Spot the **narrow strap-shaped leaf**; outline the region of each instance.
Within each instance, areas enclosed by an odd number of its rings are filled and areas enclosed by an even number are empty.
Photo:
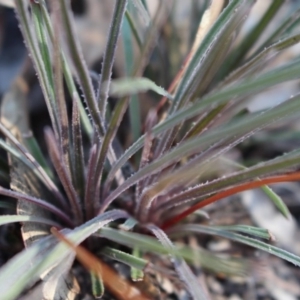
[[[38,44],[39,48],[44,64],[44,66],[47,78],[48,79],[51,90],[50,90],[53,94],[54,92],[53,88],[54,86],[54,82],[51,57],[50,55],[48,42],[45,29],[45,25],[44,21],[42,17],[41,10],[39,2],[32,2],[31,5],[33,22],[36,35],[38,39]],[[53,100],[52,106],[53,105],[52,109],[53,109],[55,113],[56,105],[56,104]]]
[[[131,254],[109,247],[105,247],[101,252],[102,253],[106,256],[112,259],[116,260],[139,270],[145,270],[149,263],[147,260],[141,258]]]
[[[73,101],[72,124],[72,133],[73,155],[73,164],[72,162],[73,170],[73,178],[74,186],[79,196],[83,200],[84,195],[85,179],[84,158],[83,145],[80,120],[79,109],[77,101]]]
[[[144,277],[144,273],[143,270],[138,269],[133,266],[131,266],[131,278],[134,282],[138,281],[142,281]],[[134,257],[140,259],[141,253],[138,247],[135,247],[132,252]]]
[[[99,109],[103,119],[105,119],[106,113],[106,108],[110,86],[113,65],[115,58],[116,48],[121,28],[122,23],[126,9],[127,4],[128,0],[120,0],[115,3],[115,6],[107,42],[103,60],[101,72],[101,78],[99,83],[98,100]]]
[[[182,247],[175,244],[173,249],[168,249],[164,246],[154,237],[132,232],[127,232],[105,227],[100,232],[96,234],[96,236],[103,237],[128,247],[132,249],[137,246],[142,250],[146,252],[151,252],[157,254],[170,254],[177,257],[183,257],[188,262],[192,264],[198,262],[206,269],[227,274],[237,274],[246,275],[248,266],[246,261],[235,259],[224,258],[213,255],[211,252],[200,249],[192,249],[188,246]],[[157,265],[153,265],[150,263],[147,268],[156,270],[165,274],[174,275],[173,272],[171,273],[166,270],[161,270]]]
[[[0,147],[4,149],[10,154],[16,158],[23,163],[32,170],[35,175],[42,181],[49,190],[51,192],[56,196],[62,206],[66,206],[66,201],[64,197],[63,197],[57,187],[42,168],[34,163],[34,158],[26,151],[22,153],[21,153],[16,149],[12,147],[0,138]],[[20,144],[19,142],[19,146],[23,146]],[[1,122],[0,124],[0,129],[1,127]]]
[[[300,266],[300,257],[294,254],[282,249],[258,240],[235,233],[231,232],[225,230],[215,229],[211,227],[193,224],[187,225],[182,225],[172,229],[172,235],[176,233],[176,236],[180,235],[184,235],[188,232],[193,233],[202,233],[216,236],[220,236],[252,247],[266,252],[270,254],[274,255],[287,261],[297,266]]]
[[[280,26],[276,27],[276,28],[273,33],[269,35],[267,39],[262,45],[252,56],[254,56],[261,51],[266,47],[267,47],[277,40],[282,35],[292,26],[300,20],[300,9],[299,9],[293,13],[294,14],[288,16],[287,19],[284,20]]]
[[[188,291],[194,299],[207,299],[207,298],[199,282],[194,275],[186,263],[182,258],[175,257],[171,257],[174,264],[175,268],[179,275],[181,280],[185,283],[188,288]],[[146,227],[153,232],[153,233],[158,239],[162,244],[162,245],[168,249],[170,249],[174,248],[173,244],[172,243],[166,234],[159,228],[154,225],[150,224]]]
[[[126,110],[127,106],[123,105],[124,104],[122,103],[127,101],[127,99],[122,99],[116,106],[112,115],[110,119],[110,122],[101,144],[99,147],[99,152],[98,150],[97,156],[95,176],[95,180],[94,184],[96,188],[96,190],[99,190],[102,177],[102,174],[104,167],[105,162],[110,149],[113,149],[112,144],[118,129]],[[123,174],[119,174],[121,177],[121,182],[123,183],[124,181]]]
[[[224,29],[234,17],[239,10],[244,7],[254,3],[254,1],[232,0],[223,11],[206,36],[195,53],[184,75],[178,88],[173,102],[170,110],[170,114],[177,110],[178,106],[183,99],[182,97],[186,92],[197,75],[197,72],[201,66],[203,61],[206,57],[207,53],[217,39],[222,33]]]
[[[68,47],[73,61],[74,66],[76,69],[77,76],[81,85],[90,115],[94,123],[96,131],[102,137],[105,131],[104,121],[100,114],[96,100],[95,92],[94,92],[90,76],[89,75],[88,69],[83,57],[82,52],[77,39],[74,27],[74,23],[73,19],[71,15],[71,11],[68,0],[59,0],[60,7],[59,11],[62,23],[62,28],[65,33],[66,38]]]
[[[102,297],[105,291],[105,289],[102,278],[100,272],[99,274],[95,274],[95,272],[91,271],[90,272],[90,273],[92,289],[93,296],[97,299]]]
[[[57,223],[53,221],[46,218],[42,218],[33,216],[19,215],[1,215],[0,218],[0,225],[19,222],[35,222],[45,224],[52,226],[60,227],[61,226]]]
[[[90,252],[81,246],[75,244],[62,234],[52,227],[52,232],[56,237],[73,250],[76,254],[78,260],[88,269],[92,272],[98,277],[99,283],[101,285],[100,281],[104,280],[103,281],[104,285],[109,289],[111,293],[115,295],[118,299],[123,300],[151,300],[145,296],[137,289],[130,283],[122,277],[108,265],[104,263]]]
[[[51,6],[53,13],[54,34],[53,41],[53,48],[54,82],[55,93],[57,104],[57,115],[59,126],[59,145],[61,149],[62,153],[62,158],[65,162],[66,170],[70,178],[72,176],[71,163],[71,149],[69,146],[69,142],[71,141],[69,123],[63,84],[62,63],[61,51],[59,41],[59,34],[60,30],[59,25],[59,20],[57,10],[59,10],[58,4],[56,1],[51,4]]]
[[[146,26],[148,26],[151,21],[151,19],[149,13],[147,9],[147,5],[145,1],[143,0],[132,0],[133,5],[136,7],[138,14],[142,19]]]
[[[188,199],[192,200],[193,199],[210,195],[210,194],[218,192],[233,185],[237,185],[250,180],[256,179],[258,177],[264,176],[285,171],[294,166],[299,165],[300,151],[298,150],[284,155],[269,161],[265,162],[259,164],[242,171],[236,172],[227,176],[223,178],[212,181],[205,184],[201,184],[194,187],[189,190],[184,191],[170,199],[168,204],[164,204],[160,207],[166,209],[171,207],[169,206],[175,205]],[[257,180],[258,183],[261,180]],[[260,186],[264,185],[262,183]]]
[[[262,186],[261,189],[266,195],[273,203],[278,209],[282,214],[284,217],[288,219],[290,217],[290,213],[288,208],[287,206],[278,194],[277,194],[268,186]],[[222,162],[223,160],[224,162],[234,166],[237,167],[242,170],[246,170],[247,168],[240,164],[236,162],[229,160],[225,158],[222,158]],[[257,178],[258,180],[260,179],[258,178]]]
[[[119,228],[123,230],[128,231],[132,230],[135,226],[136,224],[137,226],[138,222],[137,220],[133,218],[128,218],[130,219],[127,219],[124,223],[119,226]]]
[[[131,26],[136,26],[131,18],[131,17],[127,8],[125,15],[126,17],[123,23],[122,30],[123,46],[124,50],[125,66],[126,76],[132,75],[134,60],[134,50],[130,27],[132,28],[132,33],[138,41],[137,40],[140,50],[142,46],[138,36],[137,37],[134,35],[139,33],[133,31],[137,29]],[[141,133],[141,126],[140,105],[139,100],[137,94],[136,96],[131,97],[129,105],[129,111],[130,123],[132,135],[134,141],[140,137]]]
[[[173,115],[168,119],[155,126],[152,131],[153,136],[155,137],[163,132],[188,119],[196,116],[215,105],[220,105],[224,103],[228,103],[233,98],[244,97],[250,94],[252,95],[264,89],[285,81],[291,80],[299,77],[300,60],[296,60],[296,61],[256,77],[255,78],[245,79],[234,85],[226,87],[218,91],[213,92],[193,104],[189,107],[184,108]],[[118,160],[113,166],[108,175],[107,180],[107,184],[110,184],[116,173],[126,162],[134,154],[142,147],[145,141],[145,136],[143,136],[133,144]]]
[[[137,28],[131,15],[129,11],[127,10],[126,9],[125,16],[129,26],[136,41],[139,48],[140,50],[142,47],[142,41],[139,35]]]
[[[231,84],[235,81],[238,81],[263,69],[266,63],[266,62],[270,63],[272,59],[275,59],[278,53],[294,45],[299,43],[300,39],[300,34],[295,35],[279,41],[264,49],[256,55],[252,56],[253,58],[247,61],[247,62],[227,76],[217,87],[216,90],[227,85],[227,84]],[[190,137],[195,135],[201,133],[202,130],[207,129],[209,125],[213,124],[218,118],[218,116],[222,115],[224,121],[224,111],[228,106],[229,102],[228,104],[223,104],[212,110],[205,118],[200,120],[194,124],[186,136]]]
[[[229,225],[227,226],[212,226],[213,229],[217,229],[240,233],[245,233],[254,237],[256,237],[269,240],[274,240],[274,238],[270,232],[266,229],[252,226],[246,225]]]
[[[164,2],[159,2],[159,5],[155,14],[154,18],[148,31],[139,58],[134,67],[132,73],[133,77],[141,76],[142,73],[150,56],[156,36],[158,28],[161,26],[162,13],[164,12],[163,6]],[[114,111],[118,112],[121,111],[125,112],[129,104],[130,99],[129,97],[125,97],[117,102],[118,109],[117,106]],[[115,171],[113,176],[108,179],[105,190],[107,192],[112,181],[116,176],[116,175],[119,170]],[[121,183],[119,179],[119,183]]]
[[[47,299],[51,299],[55,300],[62,299],[75,300],[80,292],[80,288],[77,280],[71,269],[75,259],[75,254],[70,252],[70,255],[57,265],[52,268],[45,273],[41,275],[42,283],[36,287],[37,290],[35,295],[35,289],[30,293],[29,298],[23,300],[40,299],[40,298]]]
[[[31,54],[40,82],[40,83],[46,102],[51,120],[52,123],[58,134],[58,127],[55,113],[54,96],[53,90],[51,90],[51,85],[47,76],[42,56],[38,48],[37,43],[34,37],[31,26],[31,21],[27,7],[27,2],[22,0],[15,0],[16,10],[21,24],[21,28],[23,36]],[[46,45],[43,46],[46,47]]]
[[[300,96],[297,96],[260,115],[255,116],[243,117],[242,122],[237,122],[211,132],[206,135],[202,135],[193,139],[189,140],[175,148],[173,150],[157,159],[137,172],[124,182],[124,184],[115,189],[105,200],[103,209],[125,190],[145,177],[158,172],[159,171],[182,158],[196,153],[201,151],[202,147],[209,147],[213,144],[227,137],[231,138],[235,136],[240,137],[244,134],[246,138],[253,130],[259,129],[280,119],[298,115],[300,112],[300,101],[299,103]]]
[[[161,227],[165,229],[170,227],[179,222],[189,215],[197,210],[202,208],[217,201],[232,195],[251,189],[257,188],[263,185],[278,183],[282,182],[299,181],[300,179],[300,172],[296,172],[290,174],[271,177],[255,181],[247,182],[234,187],[229,188],[214,195],[204,199],[200,199],[201,201],[189,208],[166,221]]]
[[[273,203],[282,215],[287,219],[289,219],[291,215],[291,214],[287,206],[280,196],[273,191],[270,187],[266,185],[261,187],[262,190],[268,197]]]
[[[142,155],[140,161],[139,169],[141,169],[146,165],[149,163],[152,147],[154,138],[153,137],[151,131],[154,126],[157,122],[157,115],[155,111],[149,111],[145,125],[146,136],[145,143],[143,148]],[[136,201],[137,202],[139,201],[139,197],[145,186],[150,185],[152,180],[151,175],[149,178],[139,181],[136,187],[135,195]],[[137,212],[139,208],[139,203],[136,208]]]
[[[70,68],[64,54],[62,50],[61,49],[61,53],[62,67],[63,71],[66,82],[70,95],[73,96],[73,100],[77,101],[79,106],[80,114],[83,126],[89,137],[91,138],[91,137],[93,130],[91,123],[83,106],[80,99]],[[49,36],[53,44],[54,38],[54,34],[51,21],[48,12],[46,4],[44,0],[40,0],[41,6],[41,11],[43,15],[48,33]]]
[[[95,214],[95,209],[98,209],[98,203],[99,199],[95,199],[96,192],[96,188],[95,183],[96,182],[95,175],[96,170],[95,167],[97,159],[97,149],[96,145],[93,145],[90,151],[90,155],[88,163],[87,172],[84,201],[84,205],[86,217],[88,219],[92,218]]]
[[[240,67],[228,75],[220,84],[220,86],[224,86],[237,80],[240,80],[245,77],[253,74],[258,68],[261,69],[265,65],[265,61],[269,60],[274,57],[280,52],[294,45],[299,43],[300,39],[300,33],[292,36],[284,38],[284,39],[277,42],[264,49],[251,59],[250,59],[244,64]]]
[[[235,65],[239,65],[248,52],[251,48],[251,46],[255,44],[270,22],[274,17],[285,2],[281,0],[273,0],[265,13],[261,19],[256,25],[244,38],[239,46],[232,53],[228,59],[225,68],[222,69],[223,74],[227,74]]]
[[[71,205],[71,208],[76,224],[83,222],[83,218],[79,197],[75,190],[68,172],[64,162],[59,155],[61,155],[59,150],[54,136],[48,127],[45,132],[46,141],[49,150],[49,154],[58,176],[65,190]]]
[[[52,60],[50,54],[49,47],[49,43],[45,26],[45,23],[41,11],[41,6],[39,2],[31,2],[32,13],[32,17],[36,36],[38,40],[38,44],[39,50],[41,54],[46,77],[47,81],[48,92],[51,100],[50,104],[52,109],[49,112],[50,116],[53,114],[55,123],[52,123],[53,128],[55,133],[58,138],[59,134],[59,117],[57,114],[57,103],[55,95],[56,90],[54,86],[55,82],[54,81],[54,76],[52,66]],[[48,106],[48,111],[50,107]]]
[[[160,13],[164,11],[160,8],[162,8],[164,2],[160,2],[156,13],[153,21],[149,30],[148,31],[146,39],[141,52],[140,57],[134,67],[132,72],[132,76],[140,76],[151,53],[157,29],[159,26],[158,22],[160,18]],[[111,123],[116,121],[117,119],[121,120],[123,117],[129,104],[130,98],[128,97],[124,97],[118,101],[113,113],[111,117]],[[108,186],[115,177],[120,186],[124,181],[124,176],[118,169],[114,175],[108,183]],[[116,160],[110,159],[110,155],[108,155],[109,161],[114,163]],[[107,191],[110,189],[106,186],[103,191]],[[115,127],[114,130],[118,130]],[[109,148],[112,149],[112,147]]]
[[[0,123],[0,130],[5,136],[17,149],[13,148],[0,138],[0,146],[7,151],[16,158],[29,167],[32,171],[45,185],[56,197],[59,201],[62,206],[66,206],[66,201],[65,199],[57,187],[45,171],[37,162],[34,157],[30,154],[24,146],[20,144],[16,138]]]
[[[180,108],[184,106],[199,93],[200,95],[207,87],[218,70],[221,64],[225,60],[225,55],[230,45],[230,40],[233,33],[241,23],[246,15],[248,14],[251,7],[254,3],[254,1],[242,1],[231,1],[221,14],[205,37],[191,60],[189,65],[186,70],[186,74],[183,75],[182,80],[177,89],[169,110],[169,115],[171,115]],[[179,124],[164,134],[155,152],[155,157],[159,156],[171,147],[178,133],[181,126]]]
[[[162,190],[164,186],[168,187],[168,184],[178,181],[180,182],[180,175],[181,176],[187,179],[192,176],[197,177],[198,173],[202,171],[204,166],[208,166],[217,158],[227,151],[233,146],[239,142],[238,138],[236,141],[228,146],[215,151],[216,153],[207,158],[201,158],[201,156],[192,160],[184,166],[180,168],[175,172],[160,179],[158,183],[149,188],[148,194],[152,194],[158,193]],[[164,203],[158,203],[158,207],[164,208],[171,208],[173,204],[173,206],[180,206],[185,204],[189,201],[195,200],[197,198],[204,195],[197,195],[196,191],[200,190],[204,192],[206,184],[201,183],[194,187],[189,187],[189,189],[184,191],[177,195],[165,200]],[[289,210],[280,197],[275,194],[271,189],[266,186],[261,187],[270,198],[278,209],[280,210],[284,217],[289,218]],[[288,162],[283,168],[282,165],[278,169],[278,165],[274,168],[274,172],[281,172],[285,170],[289,166],[293,166],[293,164],[298,164],[294,158],[293,162]],[[193,194],[193,196],[189,198],[184,198],[184,193]],[[263,176],[270,175],[270,173],[262,173]],[[226,176],[218,180],[222,181],[225,180]],[[261,179],[257,178],[251,178],[252,180],[255,179],[258,181]],[[288,160],[288,156],[284,158]],[[230,184],[234,184],[232,180]],[[245,138],[242,135],[241,139]],[[165,211],[162,208],[161,212]],[[213,147],[211,150],[209,149],[208,151],[212,151]],[[232,175],[228,175],[229,178]],[[175,180],[175,178],[179,178],[179,179]],[[201,160],[203,161],[201,164]]]
[[[58,264],[71,254],[72,250],[61,243],[57,243],[52,237],[48,237],[37,242],[27,249],[19,253],[0,269],[0,282],[1,298],[8,300],[13,300],[18,298],[18,297],[25,287],[34,283],[39,280],[39,276]],[[115,220],[129,217],[126,212],[119,210],[112,210],[103,214],[99,217],[95,218],[71,231],[65,234],[67,238],[77,245],[81,243],[90,236],[102,227]]]
[[[68,226],[73,227],[74,224],[67,214],[55,206],[41,199],[36,198],[28,195],[17,192],[0,187],[0,194],[3,195],[17,199],[19,199],[33,203],[53,213],[59,217],[61,218],[61,220],[65,221]]]
[[[31,154],[45,171],[52,180],[54,177],[52,171],[49,166],[45,156],[40,147],[36,139],[32,134],[31,136],[29,136],[23,137],[24,143],[26,147]]]

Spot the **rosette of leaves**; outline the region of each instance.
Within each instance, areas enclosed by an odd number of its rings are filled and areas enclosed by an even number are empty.
[[[299,42],[300,36],[296,26],[300,17],[299,11],[288,17],[268,36],[261,39],[256,51],[251,50],[285,2],[274,1],[253,29],[237,41],[237,34],[254,6],[255,0],[206,1],[193,46],[183,65],[167,91],[147,78],[141,77],[169,8],[167,4],[161,3],[154,17],[150,16],[145,1],[116,0],[100,76],[92,76],[84,61],[74,28],[73,18],[68,0],[52,0],[48,9],[44,0],[34,1],[15,0],[14,4],[25,41],[37,74],[52,124],[45,132],[48,154],[42,153],[31,133],[26,114],[26,83],[18,78],[3,104],[0,128],[4,138],[0,140],[1,147],[7,151],[10,171],[10,189],[0,187],[0,194],[18,200],[15,214],[0,216],[0,225],[22,222],[22,235],[26,249],[15,256],[0,269],[0,288],[3,299],[16,299],[23,291],[37,283],[29,292],[27,299],[73,299],[81,292],[78,280],[72,271],[75,257],[90,271],[93,296],[102,297],[105,287],[118,299],[154,299],[148,289],[140,288],[131,281],[144,280],[148,273],[158,272],[163,276],[180,279],[182,285],[193,299],[204,299],[208,297],[188,265],[199,264],[206,269],[227,274],[246,272],[246,266],[240,261],[226,260],[204,250],[178,246],[177,241],[181,235],[209,234],[227,238],[273,254],[299,266],[300,257],[263,241],[272,238],[267,230],[235,224],[227,227],[204,226],[191,214],[209,204],[236,193],[276,182],[299,180],[300,174],[294,171],[300,164],[300,149],[271,160],[232,172],[217,168],[223,156],[255,133],[278,122],[286,122],[300,115],[300,95],[295,95],[282,103],[260,113],[251,113],[244,110],[253,95],[279,84],[300,78],[300,59],[295,59],[275,68],[266,69],[282,51]],[[164,97],[149,113],[142,127],[137,116],[139,109],[137,94],[151,90]],[[120,31],[124,42],[125,63],[128,77],[111,81],[111,75]],[[130,110],[131,132],[134,142],[124,151],[117,134],[126,110]],[[131,267],[126,280],[113,269],[113,259]],[[268,190],[276,206],[287,218],[289,213],[281,199]],[[72,115],[68,116],[63,80],[72,99]],[[112,110],[108,105],[109,94],[120,97]],[[139,51],[136,61],[132,54],[132,38]],[[1,207],[10,204],[8,199],[0,201]],[[97,90],[93,88],[92,77],[97,81]],[[89,137],[87,144],[83,143],[83,134]],[[151,257],[163,261],[160,267]],[[170,261],[174,266],[169,268],[165,261]],[[16,115],[15,111],[22,111],[21,116]]]

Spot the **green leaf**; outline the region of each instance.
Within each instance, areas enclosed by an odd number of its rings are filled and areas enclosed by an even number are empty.
[[[187,232],[194,233],[202,233],[226,238],[252,247],[266,252],[270,254],[274,255],[287,261],[295,265],[300,267],[300,257],[294,254],[280,248],[274,246],[255,239],[238,234],[223,230],[213,228],[208,226],[204,226],[195,224],[191,224],[187,225],[183,225],[172,228],[170,235],[176,235],[178,238],[178,235],[186,235]]]
[[[28,284],[32,284],[38,280],[40,275],[47,271],[61,262],[72,253],[72,250],[62,242],[57,242],[57,240],[51,236],[49,236],[37,242],[30,247],[15,256],[0,269],[0,283],[1,297],[6,300],[15,300]],[[127,213],[119,210],[112,210],[97,217],[71,231],[63,231],[66,237],[75,244],[78,245],[102,227],[116,219],[128,217]]]
[[[45,171],[52,180],[54,177],[52,171],[49,166],[45,157],[37,141],[34,136],[26,136],[24,139],[24,143],[26,146],[28,150],[40,165]]]
[[[132,2],[135,7],[137,11],[137,13],[141,18],[147,27],[150,24],[151,20],[150,16],[146,8],[146,4],[144,0],[143,2],[140,0],[132,0]]]
[[[240,171],[219,179],[209,182],[195,186],[176,195],[166,203],[158,205],[157,209],[161,209],[164,211],[177,204],[178,205],[186,203],[187,200],[194,200],[198,202],[204,200],[207,196],[221,191],[225,189],[234,185],[238,185],[242,183],[247,182],[258,177],[265,176],[276,173],[288,170],[291,167],[299,165],[300,150],[297,150],[274,159],[269,161],[258,164],[246,170]]]
[[[90,272],[92,288],[92,292],[94,297],[97,298],[97,299],[102,297],[104,293],[105,289],[102,278],[99,275],[101,274],[97,274],[97,275],[92,272]]]
[[[202,287],[202,284],[198,282],[196,277],[186,263],[184,259],[180,257],[172,256],[172,262],[180,278],[186,285],[188,289],[189,294],[191,295],[193,299],[206,299],[206,295]],[[170,251],[173,252],[175,248],[173,244],[169,238],[165,233],[165,232],[155,225],[151,224],[148,224],[147,227],[157,238],[164,247]]]
[[[131,232],[127,232],[105,227],[100,230],[96,235],[102,237],[131,248],[137,247],[145,252],[150,252],[161,255],[164,254],[171,254],[176,256],[180,256],[188,262],[192,264],[199,264],[208,270],[215,272],[219,272],[227,274],[235,274],[244,275],[247,271],[247,261],[235,259],[225,258],[213,255],[213,254],[200,248],[198,249],[192,249],[188,246],[182,247],[182,245],[177,245],[172,249],[166,249],[158,240],[153,237]],[[155,265],[151,265],[150,261],[148,267],[159,271]],[[140,267],[135,264],[136,269]]]
[[[171,95],[161,87],[157,86],[154,82],[147,78],[133,78],[125,77],[127,78],[116,79],[111,82],[110,93],[113,96],[124,96],[138,93],[145,92],[149,90],[151,90],[155,92],[160,95],[164,96],[170,99],[172,99],[172,95]]]
[[[71,69],[69,65],[63,52],[61,52],[62,67],[64,75],[69,92],[73,99],[73,101],[75,101],[78,103],[80,112],[81,119],[83,126],[89,137],[90,138],[92,137],[93,129],[90,121],[81,101],[76,87]],[[51,21],[50,18],[45,1],[44,0],[40,0],[43,17],[45,21],[47,32],[52,42],[54,41],[54,34]]]
[[[177,108],[182,106],[183,101],[185,104],[190,97],[186,97],[188,93],[190,88],[195,88],[193,81],[197,79],[198,73],[201,69],[203,63],[209,57],[209,53],[215,43],[218,39],[222,35],[224,30],[228,28],[238,15],[238,18],[242,18],[245,13],[254,2],[255,1],[249,0],[232,0],[225,8],[217,20],[211,28],[198,48],[189,65],[182,79],[180,84],[177,89],[175,97],[170,110],[171,115]],[[241,10],[243,13],[239,14]],[[233,27],[231,31],[235,30]]]
[[[35,222],[49,225],[59,227],[61,226],[57,223],[51,220],[44,218],[32,216],[20,215],[3,215],[5,216],[0,216],[0,226],[6,224],[20,222]]]
[[[264,192],[269,198],[277,208],[282,214],[285,218],[289,219],[291,214],[287,206],[279,195],[274,192],[269,186],[264,186],[261,188]]]
[[[127,231],[128,231],[132,230],[135,226],[136,224],[137,226],[138,222],[136,219],[130,218],[128,219],[124,222],[124,223],[119,226],[120,228],[121,229]]]
[[[232,72],[222,81],[220,85],[223,86],[229,83],[239,80],[248,76],[253,75],[259,70],[264,69],[266,62],[270,63],[270,60],[276,58],[278,53],[294,45],[299,43],[300,39],[300,33],[292,36],[284,38],[284,39],[277,42],[265,48],[260,52],[256,55],[255,55],[240,67]]]
[[[48,44],[46,38],[44,24],[37,22],[35,24],[37,32],[33,31],[32,25],[32,21],[30,17],[27,5],[23,0],[15,0],[16,9],[20,23],[23,36],[32,58],[32,60],[38,75],[40,84],[43,92],[51,120],[53,126],[55,131],[58,132],[58,126],[56,116],[56,107],[53,88],[52,81],[50,77],[50,68],[48,60],[49,58],[45,52],[41,53],[39,46],[39,42],[42,44],[43,50],[47,52],[49,50],[46,50]],[[37,10],[34,11],[34,16],[40,19],[40,12]],[[45,58],[46,62],[42,59]]]
[[[144,273],[143,271],[132,266],[131,267],[131,279],[134,281],[142,281],[144,277]],[[140,259],[141,255],[141,253],[138,247],[135,247],[133,250],[133,256]],[[145,265],[144,269],[146,267]]]
[[[77,77],[80,83],[88,109],[88,110],[93,121],[96,132],[102,137],[105,131],[104,126],[104,121],[99,112],[95,94],[89,73],[88,68],[83,58],[82,50],[76,37],[76,33],[75,28],[74,21],[68,1],[61,0],[59,1],[60,7],[59,11],[62,22],[61,27],[65,35],[66,43],[70,52],[70,56],[74,65]]]
[[[132,255],[122,251],[113,248],[107,247],[106,247],[100,252],[102,253],[108,257],[123,263],[133,268],[140,270],[144,270],[147,266],[150,263],[146,260],[141,258],[136,255]]]
[[[132,73],[134,58],[134,50],[132,42],[131,34],[129,26],[132,26],[128,10],[126,12],[126,17],[127,17],[124,21],[122,29],[123,44],[124,50],[125,62],[126,72],[126,76],[128,76]],[[129,107],[130,125],[133,138],[133,141],[135,141],[140,137],[141,133],[141,128],[140,105],[139,100],[137,95],[134,95],[130,100]],[[140,47],[141,49],[141,44]]]
[[[84,199],[85,179],[85,172],[84,157],[83,144],[80,120],[80,113],[78,104],[75,100],[73,103],[72,120],[72,129],[73,157],[72,166],[73,170],[72,174],[73,182],[75,188],[81,200]]]
[[[245,233],[250,235],[256,237],[269,240],[273,239],[273,237],[267,229],[261,228],[256,227],[247,225],[230,225],[226,226],[212,226],[212,228],[217,229],[235,232],[241,233]]]
[[[135,39],[140,50],[142,49],[142,42],[138,32],[137,28],[129,11],[127,10],[125,13],[126,21],[127,21],[130,28]],[[126,62],[128,63],[127,59]],[[123,35],[124,37],[124,34]]]
[[[259,115],[249,116],[242,117],[240,121],[236,121],[211,131],[198,137],[188,140],[146,166],[135,173],[121,185],[116,188],[104,201],[103,209],[124,191],[128,188],[149,175],[154,174],[160,171],[164,168],[181,159],[202,151],[223,140],[224,142],[228,137],[228,140],[224,147],[228,146],[228,150],[232,148],[231,144],[240,139],[243,140],[251,135],[256,131],[281,119],[287,120],[288,117],[300,115],[300,95],[299,95],[264,113]],[[191,161],[189,166],[195,168],[187,172],[195,172],[200,165],[194,163],[194,161]],[[179,175],[180,169],[172,174],[167,174],[165,178]],[[186,163],[182,168],[188,169],[188,167]]]
[[[269,186],[265,185],[260,188],[273,203],[278,209],[281,212],[284,217],[288,219],[290,217],[290,213],[288,208],[284,202],[279,195],[276,194]],[[247,170],[247,168],[240,164],[230,160],[223,158],[221,159],[226,163],[237,167],[242,170]]]
[[[233,51],[229,57],[225,66],[222,71],[224,75],[229,73],[229,72],[234,66],[239,64],[255,44],[270,22],[274,17],[284,3],[284,1],[280,0],[273,0],[270,5],[268,9],[265,13],[261,19],[256,25],[244,38],[239,46]]]
[[[102,116],[103,120],[105,120],[106,114],[106,109],[111,80],[113,64],[114,64],[115,56],[117,45],[122,23],[125,13],[128,0],[120,0],[116,2],[109,32],[101,70],[101,76],[99,84],[99,91],[98,95],[97,100],[99,106],[99,110]]]
[[[254,55],[255,55],[259,52],[265,47],[268,47],[271,43],[275,41],[279,38],[285,34],[288,33],[290,27],[299,22],[300,16],[300,9],[299,9],[292,14],[293,15],[288,15],[288,17],[277,27],[275,29],[273,33],[269,35],[266,41],[264,41],[263,45],[256,51]]]
[[[213,92],[198,100],[192,105],[182,109],[177,112],[164,121],[155,126],[152,131],[152,135],[155,137],[167,130],[171,129],[178,124],[202,113],[215,106],[226,103],[235,99],[236,104],[241,97],[245,97],[256,93],[262,90],[283,82],[294,79],[299,78],[300,59],[297,60],[264,74],[251,78],[246,78],[239,82],[221,89]],[[130,147],[118,160],[112,167],[107,178],[107,184],[110,184],[116,173],[127,161],[132,156],[142,147],[145,141],[145,135],[144,135],[134,143]]]

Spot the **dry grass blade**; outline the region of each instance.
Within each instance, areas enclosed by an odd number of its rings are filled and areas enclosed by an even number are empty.
[[[106,288],[114,295],[121,300],[151,300],[147,297],[140,293],[141,292],[131,285],[128,281],[124,279],[120,276],[107,265],[99,260],[100,259],[91,254],[89,251],[80,246],[76,246],[63,235],[56,229],[52,228],[51,233],[66,244],[76,252],[77,259],[89,270],[95,274],[101,277]]]
[[[212,0],[209,8],[205,11],[203,15],[197,31],[196,35],[191,51],[191,56],[189,59],[187,64],[189,64],[192,57],[195,53],[197,49],[209,31],[221,12],[224,7],[225,1],[226,0]]]

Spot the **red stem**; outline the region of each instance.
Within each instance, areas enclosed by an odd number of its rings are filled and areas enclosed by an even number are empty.
[[[264,185],[283,182],[296,181],[300,180],[300,172],[296,172],[294,173],[288,174],[275,176],[250,182],[244,183],[240,185],[226,190],[218,193],[198,203],[184,211],[178,215],[165,222],[161,227],[161,229],[165,230],[173,226],[197,210],[226,197],[248,190],[260,187]]]

